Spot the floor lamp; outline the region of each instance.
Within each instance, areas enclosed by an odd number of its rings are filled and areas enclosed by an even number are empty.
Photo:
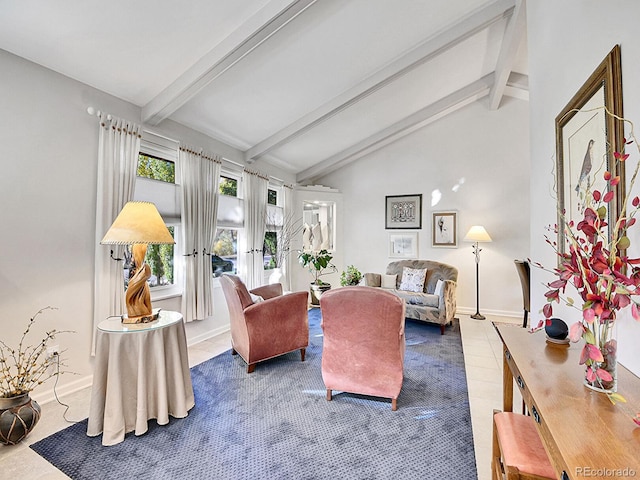
[[[485,316],[481,315],[479,309],[479,264],[480,258],[479,254],[481,250],[477,244],[481,242],[492,242],[491,238],[483,226],[478,225],[472,226],[466,235],[463,240],[469,242],[473,242],[473,252],[475,256],[476,268],[476,313],[470,316],[471,318],[479,320],[484,320]]]

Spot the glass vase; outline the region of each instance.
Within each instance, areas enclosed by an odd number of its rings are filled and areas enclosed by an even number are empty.
[[[602,355],[603,361],[599,361],[588,359],[585,363],[586,367],[585,374],[584,385],[589,388],[595,391],[605,393],[615,393],[617,390],[617,344],[615,322],[613,321],[601,323],[596,319],[591,330],[595,342],[593,345],[598,348]]]

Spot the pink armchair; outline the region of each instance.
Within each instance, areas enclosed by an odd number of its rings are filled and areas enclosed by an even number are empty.
[[[283,295],[281,284],[263,286],[252,290],[251,293],[262,297],[264,301],[254,302],[244,283],[236,275],[222,275],[220,279],[229,310],[232,347],[232,354],[239,354],[248,365],[247,373],[253,373],[256,363],[299,349],[300,349],[302,362],[305,358],[305,350],[308,345],[309,337],[308,316],[307,312],[308,292],[299,292]]]
[[[327,400],[332,400],[332,390],[336,390],[366,395],[391,398],[393,411],[397,410],[397,399],[403,383],[403,368],[405,345],[404,329],[405,315],[405,302],[391,293],[373,287],[357,286],[331,290],[323,294],[320,301],[322,316],[321,326],[324,333],[321,371],[327,391]]]

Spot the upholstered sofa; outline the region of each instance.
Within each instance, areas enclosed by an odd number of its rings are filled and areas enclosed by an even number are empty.
[[[406,317],[417,320],[439,324],[442,334],[444,334],[445,326],[451,323],[455,315],[456,309],[456,293],[458,270],[453,266],[435,261],[425,260],[402,260],[389,263],[386,270],[386,274],[370,273],[365,273],[363,283],[367,286],[384,288],[404,300],[406,304]],[[412,269],[426,269],[426,275],[422,291],[416,292],[401,289],[404,267]]]

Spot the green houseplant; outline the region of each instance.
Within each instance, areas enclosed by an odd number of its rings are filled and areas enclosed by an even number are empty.
[[[349,265],[346,271],[342,271],[340,281],[341,286],[355,286],[359,284],[362,279],[362,274],[354,265]]]
[[[298,257],[299,262],[303,267],[307,268],[312,275],[314,279],[310,286],[311,294],[311,305],[319,305],[319,301],[322,293],[330,289],[332,285],[321,280],[320,276],[336,272],[336,268],[331,262],[333,256],[325,249],[318,251],[300,251]]]

